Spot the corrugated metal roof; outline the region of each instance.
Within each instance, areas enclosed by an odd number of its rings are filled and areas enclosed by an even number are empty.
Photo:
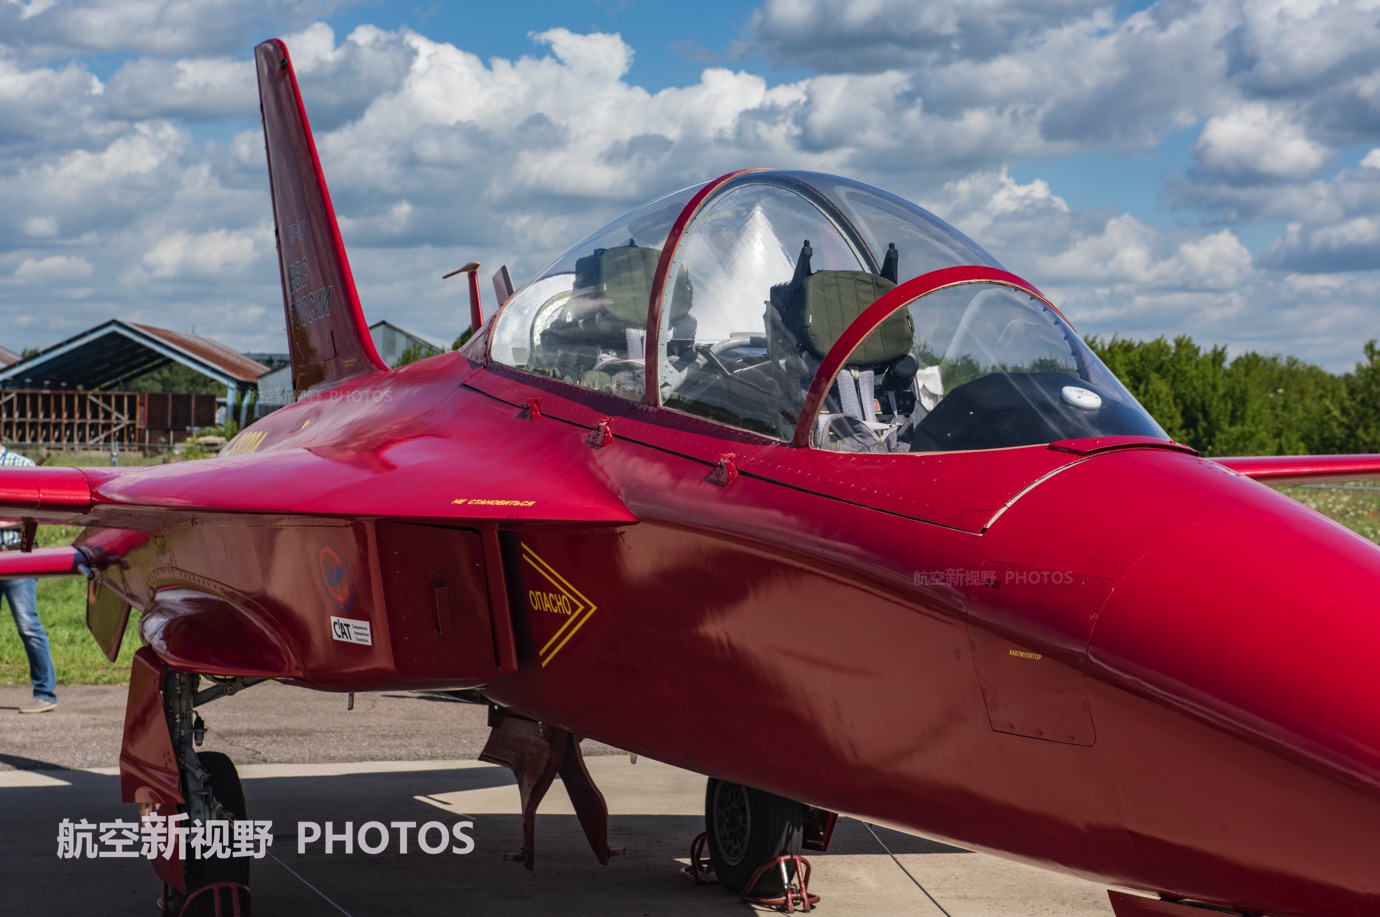
[[[244,382],[255,382],[259,376],[268,371],[268,367],[211,339],[140,324],[130,323],[132,327],[141,329],[164,340],[169,344],[197,357],[206,362],[219,367],[225,374]]]
[[[171,362],[177,362],[203,374],[240,387],[250,387],[268,368],[207,338],[116,320],[112,320],[42,351],[37,355],[0,370],[0,385],[30,387],[65,387],[83,389],[118,389],[123,384]]]
[[[0,368],[6,367],[18,361],[20,355],[0,345]]]

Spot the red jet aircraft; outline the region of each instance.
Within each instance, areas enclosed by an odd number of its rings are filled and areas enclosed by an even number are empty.
[[[41,468],[0,474],[0,512],[26,521],[85,525],[75,546],[0,555],[0,575],[86,574],[90,631],[113,661],[133,607],[141,611],[120,766],[125,800],[198,820],[243,814],[243,790],[226,756],[197,749],[203,704],[268,678],[324,692],[446,688],[490,705],[493,733],[483,757],[514,768],[523,794],[528,865],[535,805],[559,773],[601,861],[609,855],[604,809],[579,756],[583,736],[707,775],[708,853],[719,880],[736,892],[782,893],[777,857],[825,845],[836,812],[1144,893],[1111,892],[1120,917],[1229,913],[1337,917],[1380,914],[1380,677],[1380,548],[1259,483],[1376,475],[1380,456],[1206,460],[1166,436],[1039,291],[933,215],[891,194],[841,177],[790,171],[742,171],[656,199],[590,235],[515,294],[500,280],[502,308],[481,326],[473,267],[469,269],[476,333],[462,350],[389,371],[372,347],[285,46],[269,40],[256,53],[295,388],[306,395],[241,432],[217,460],[148,468]],[[246,861],[160,861],[167,914],[245,903]]]

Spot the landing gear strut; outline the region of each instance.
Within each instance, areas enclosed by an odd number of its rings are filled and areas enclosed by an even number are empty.
[[[165,886],[158,910],[166,917],[249,917],[248,856],[231,856],[240,842],[232,823],[246,819],[243,788],[230,758],[214,751],[197,752],[207,728],[195,708],[264,680],[260,678],[215,678],[203,689],[200,675],[172,671],[147,645],[136,651],[131,673],[120,764],[123,799],[139,806],[141,816],[166,820],[148,823],[161,833],[161,844],[167,845],[151,862]],[[223,843],[207,843],[219,833]]]
[[[194,707],[242,689],[258,680],[232,679],[218,680],[200,692],[198,675],[170,671],[165,675],[163,700],[185,803],[177,809],[187,815],[188,826],[215,821],[231,823],[248,818],[242,784],[234,764],[226,754],[211,751],[197,752],[207,728]],[[183,864],[184,890],[166,886],[162,905],[164,914],[180,917],[249,917],[252,909],[249,888],[250,859],[246,857],[204,857],[189,844]]]

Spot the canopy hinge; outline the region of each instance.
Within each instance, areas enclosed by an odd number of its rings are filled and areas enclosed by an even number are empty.
[[[712,468],[707,478],[708,482],[721,486],[727,486],[735,481],[739,474],[736,464],[736,453],[726,453],[721,455],[719,459]]]
[[[586,437],[585,442],[588,446],[595,448],[601,448],[615,441],[615,437],[611,429],[611,418],[605,417],[598,422]]]

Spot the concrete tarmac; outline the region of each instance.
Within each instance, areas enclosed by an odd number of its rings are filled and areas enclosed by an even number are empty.
[[[271,821],[272,845],[251,865],[255,915],[305,917],[466,914],[495,915],[719,915],[759,911],[714,885],[694,887],[679,876],[693,837],[703,829],[704,777],[586,742],[589,769],[610,805],[610,844],[628,850],[601,867],[589,849],[563,789],[554,785],[536,819],[536,870],[502,859],[522,847],[520,802],[510,771],[474,761],[487,734],[484,709],[432,695],[400,693],[359,695],[351,713],[344,697],[267,684],[201,708],[210,728],[203,749],[229,753],[241,769],[250,819]],[[0,912],[7,914],[151,915],[161,887],[148,863],[138,858],[57,856],[60,823],[134,821],[135,807],[121,803],[117,763],[124,708],[123,688],[64,687],[58,711],[19,717],[15,709],[28,699],[28,687],[0,685]],[[818,911],[831,917],[864,915],[941,915],[916,881],[953,917],[1110,917],[1106,891],[1093,884],[935,843],[842,818],[829,853],[813,855],[812,891],[822,896]],[[415,822],[413,829],[388,828],[387,847],[374,855],[359,848],[359,827],[371,823]],[[446,852],[426,853],[418,842],[439,850],[441,828],[418,830],[430,821],[454,831],[456,823],[473,822],[460,833],[474,842],[470,852],[452,835]],[[346,853],[342,839],[325,849],[327,822],[336,836],[353,826],[354,849]],[[385,834],[382,826],[365,832],[364,844],[377,849]],[[310,843],[311,826],[321,826],[322,839]]]

